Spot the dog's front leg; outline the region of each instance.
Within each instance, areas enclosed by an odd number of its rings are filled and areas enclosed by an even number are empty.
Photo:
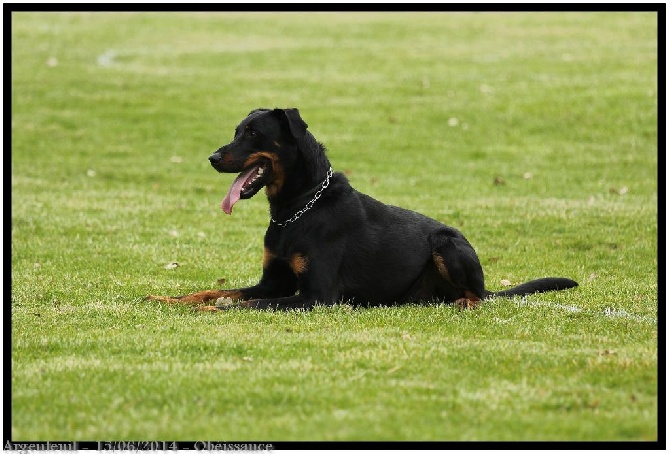
[[[227,290],[209,290],[178,296],[162,296],[148,295],[145,299],[147,300],[186,304],[193,306],[201,306],[207,304],[213,305],[216,301],[222,298],[229,300],[228,304],[237,301],[243,301],[267,298],[279,298],[294,295],[298,288],[298,282],[296,277],[287,265],[277,261],[264,260],[263,267],[263,275],[259,283],[251,287]]]
[[[207,290],[185,295],[177,296],[146,295],[145,300],[149,300],[190,305],[196,306],[206,304],[221,298],[229,299],[235,301],[239,301],[253,298],[253,294],[257,293],[253,287],[249,287],[251,288],[227,290]]]
[[[207,311],[224,310],[239,307],[263,310],[270,309],[278,310],[311,309],[316,305],[332,305],[340,301],[341,295],[334,283],[334,275],[328,267],[314,260],[310,262],[306,255],[294,254],[289,262],[289,266],[293,274],[299,293],[295,295],[295,289],[291,286],[292,294],[286,294],[281,297],[271,296],[261,296],[236,303],[232,301],[200,308]],[[272,282],[269,278],[267,282]],[[284,278],[288,277],[287,273]]]
[[[311,298],[300,295],[291,296],[280,298],[258,299],[242,301],[237,303],[231,302],[222,304],[202,306],[197,310],[208,311],[218,311],[227,310],[235,308],[249,308],[261,310],[276,310],[281,311],[301,309],[310,310],[317,304],[325,304],[315,298]]]
[[[257,285],[245,288],[224,290],[207,290],[185,295],[177,296],[161,296],[149,295],[144,299],[149,300],[198,306],[209,304],[214,304],[218,300],[223,299],[230,300],[225,302],[220,303],[220,305],[229,305],[235,302],[251,300],[255,300],[271,298],[276,298],[280,299],[294,295],[297,289],[297,281],[295,276],[288,269],[288,267],[266,266],[263,271],[263,275],[260,281]]]

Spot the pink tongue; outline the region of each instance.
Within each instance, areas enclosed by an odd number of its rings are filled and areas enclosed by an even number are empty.
[[[225,213],[231,215],[233,206],[240,198],[240,194],[244,184],[250,176],[258,170],[257,165],[249,170],[240,174],[234,181],[224,199],[221,206],[222,209]]]

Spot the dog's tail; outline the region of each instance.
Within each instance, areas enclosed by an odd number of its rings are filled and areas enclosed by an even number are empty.
[[[530,281],[509,289],[497,292],[488,292],[487,296],[491,297],[502,296],[500,297],[522,296],[551,291],[564,290],[578,286],[578,283],[568,278],[559,278],[549,277]]]

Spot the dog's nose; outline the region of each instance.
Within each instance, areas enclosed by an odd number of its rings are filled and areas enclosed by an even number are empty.
[[[210,164],[216,164],[220,162],[221,161],[221,157],[220,153],[216,152],[209,157]]]

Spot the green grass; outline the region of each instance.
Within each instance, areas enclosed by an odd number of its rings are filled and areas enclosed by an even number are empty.
[[[12,440],[128,440],[655,440],[658,436],[657,26],[654,13],[252,14],[82,14],[12,14],[11,308]],[[462,230],[478,251],[491,291],[541,276],[568,276],[581,283],[577,289],[516,299],[493,299],[475,311],[459,311],[448,305],[410,305],[393,308],[353,309],[345,305],[305,312],[274,313],[237,310],[214,314],[142,301],[145,294],[177,294],[217,287],[216,279],[225,278],[227,287],[247,286],[259,279],[263,234],[269,219],[263,194],[239,203],[230,218],[218,206],[234,176],[216,174],[206,160],[211,152],[231,139],[234,127],[250,110],[260,107],[298,107],[314,135],[327,146],[334,169],[347,171],[353,186],[383,201],[416,210]]]

